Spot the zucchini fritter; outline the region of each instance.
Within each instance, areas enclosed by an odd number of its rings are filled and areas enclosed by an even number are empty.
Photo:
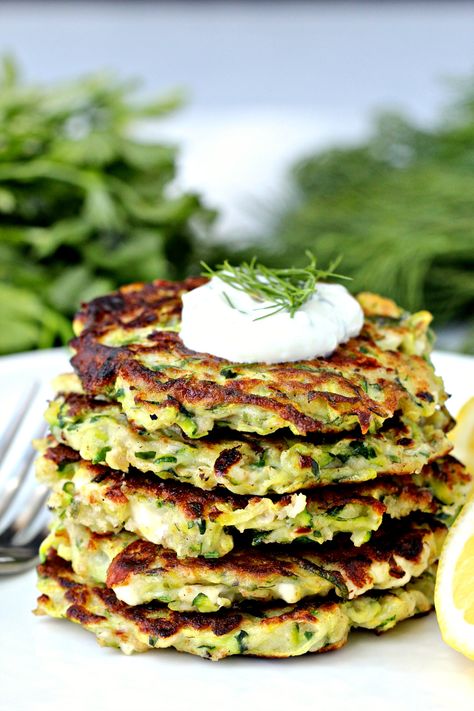
[[[313,432],[342,432],[359,428],[363,434],[375,431],[398,411],[416,421],[433,414],[446,397],[441,379],[436,376],[428,360],[429,340],[427,333],[431,316],[425,312],[411,315],[400,312],[394,304],[396,316],[380,315],[388,312],[380,297],[363,295],[366,320],[360,336],[339,347],[330,357],[292,363],[272,364],[250,364],[234,363],[186,348],[178,336],[182,293],[205,282],[201,279],[190,279],[179,284],[158,280],[149,284],[132,284],[114,293],[89,302],[76,317],[75,326],[78,336],[71,344],[75,352],[71,362],[87,393],[119,401],[131,424],[152,432],[177,424],[189,438],[204,437],[218,424],[241,431],[267,435],[281,428],[289,428],[294,434],[303,435]]]
[[[53,490],[48,504],[60,518],[72,520],[89,527],[97,533],[115,532],[124,528],[151,542],[163,545],[175,551],[180,557],[201,555],[212,558],[223,556],[234,547],[239,533],[248,532],[254,544],[285,543],[300,540],[322,543],[341,533],[348,533],[356,546],[360,545],[389,518],[403,518],[416,511],[433,514],[445,522],[457,514],[465,499],[471,480],[460,464],[449,458],[440,465],[429,465],[421,472],[423,486],[416,485],[411,477],[379,477],[375,481],[356,486],[332,487],[289,495],[268,497],[243,497],[216,490],[206,492],[186,484],[159,481],[156,477],[135,472],[125,475],[80,459],[78,454],[64,445],[47,447],[53,442],[46,441],[44,454],[37,459],[37,477]],[[434,497],[434,490],[444,496],[445,500]],[[444,490],[438,492],[440,481]]]
[[[157,602],[137,607],[131,607],[119,601],[111,589],[85,585],[74,575],[70,567],[59,558],[53,556],[38,568],[40,594],[36,614],[68,619],[93,632],[101,645],[117,647],[127,654],[158,648],[173,648],[214,660],[233,655],[248,655],[268,657],[289,657],[311,652],[324,652],[344,646],[351,628],[361,628],[383,632],[390,629],[400,621],[413,616],[429,612],[433,606],[434,582],[434,569],[404,586],[389,592],[368,594],[351,601],[321,600],[315,599],[288,606],[255,606],[250,610],[227,610],[209,614],[176,612]]]
[[[240,547],[219,560],[200,558],[179,559],[172,551],[140,539],[127,532],[112,534],[95,534],[85,527],[71,522],[58,521],[42,547],[43,557],[53,548],[63,559],[71,560],[73,569],[85,583],[104,584],[113,589],[119,599],[133,606],[155,600],[168,604],[173,610],[209,612],[239,604],[245,600],[268,601],[280,599],[291,604],[311,595],[326,595],[334,588],[340,596],[350,599],[361,595],[372,589],[388,589],[406,584],[411,578],[419,576],[438,559],[446,531],[444,526],[431,521],[408,520],[403,522],[392,522],[374,535],[369,543],[357,549],[347,540],[322,547],[312,545],[264,548]]]
[[[128,422],[119,405],[78,394],[71,393],[61,395],[51,402],[46,413],[46,418],[56,439],[78,451],[84,459],[126,472],[132,467],[143,472],[153,472],[163,479],[176,479],[203,489],[210,489],[219,486],[239,494],[264,495],[270,492],[281,494],[331,484],[368,481],[380,474],[412,474],[420,471],[425,464],[448,453],[452,446],[444,432],[451,426],[451,418],[443,409],[420,423],[404,419],[389,423],[376,433],[364,436],[319,437],[317,441],[280,433],[265,438],[230,432],[198,440],[189,439],[178,430],[154,433],[134,429]]]

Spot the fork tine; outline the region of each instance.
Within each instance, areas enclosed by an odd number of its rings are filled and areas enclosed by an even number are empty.
[[[21,456],[17,460],[15,469],[13,471],[12,475],[8,477],[1,492],[0,515],[0,522],[10,507],[16,496],[20,490],[22,484],[30,470],[35,454],[32,447],[25,450]],[[3,474],[3,466],[2,471]]]
[[[39,485],[34,488],[33,496],[29,499],[26,507],[21,510],[19,514],[13,521],[0,535],[0,545],[9,542],[16,545],[25,545],[31,537],[31,530],[34,526],[35,521],[41,517],[44,511],[43,507],[48,496],[47,486]]]
[[[30,470],[35,453],[31,445],[25,446],[25,442],[29,442],[33,439],[43,435],[46,431],[46,427],[43,423],[39,424],[41,413],[50,390],[47,386],[43,384],[36,392],[26,413],[22,410],[23,418],[16,431],[7,443],[7,452],[0,469],[0,482],[4,484],[0,490],[0,523],[19,491]],[[13,419],[18,420],[18,415]]]
[[[42,532],[41,536],[37,536],[34,540],[26,546],[17,546],[15,547],[9,546],[5,548],[0,547],[0,571],[1,575],[16,574],[24,572],[35,566],[39,560],[38,552],[43,534]]]
[[[50,529],[43,527],[29,541],[7,545],[0,541],[0,558],[26,558],[29,551],[29,557],[34,557],[38,555],[40,546],[48,534]],[[0,573],[3,572],[0,566]]]
[[[16,410],[13,416],[2,435],[0,439],[0,462],[2,461],[17,430],[30,406],[32,399],[35,395],[40,385],[38,381],[33,381],[30,385],[26,393],[21,400],[19,406]]]
[[[20,490],[22,485],[31,469],[31,466],[35,456],[35,452],[31,446],[22,453],[15,463],[16,466],[10,466],[10,461],[5,460],[5,466],[1,467],[2,479],[4,471],[11,472],[7,479],[1,492],[0,515],[0,529],[1,527],[1,521],[9,509]],[[38,430],[38,435],[41,433]]]
[[[3,433],[0,442],[1,463],[0,474],[0,574],[21,573],[37,563],[39,546],[47,531],[45,530],[46,512],[44,504],[48,494],[45,486],[37,486],[30,490],[32,463],[36,453],[30,443],[32,439],[43,436],[47,429],[41,418],[46,401],[51,392],[49,387],[36,381],[28,390]],[[24,485],[28,479],[28,486]]]

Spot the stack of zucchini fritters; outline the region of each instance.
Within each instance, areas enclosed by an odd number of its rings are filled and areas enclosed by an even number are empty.
[[[52,435],[39,443],[38,478],[52,488],[50,506],[55,514],[50,534],[42,546],[37,613],[69,618],[94,632],[102,644],[119,647],[126,653],[169,647],[214,659],[237,654],[284,657],[342,647],[353,627],[385,632],[400,621],[432,609],[435,566],[446,531],[464,501],[471,479],[450,454],[446,433],[453,424],[444,407],[445,391],[430,362],[429,313],[408,314],[388,300],[369,294],[358,295],[366,317],[361,335],[338,348],[331,357],[276,365],[234,363],[186,349],[178,336],[182,293],[205,282],[198,278],[179,283],[135,284],[85,305],[76,318],[72,363],[75,373],[57,378],[58,393],[46,412]]]

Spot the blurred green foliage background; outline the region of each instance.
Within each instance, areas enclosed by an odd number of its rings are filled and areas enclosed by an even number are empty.
[[[317,256],[320,264],[326,264],[339,255],[344,255],[340,270],[354,279],[348,286],[352,291],[369,290],[389,296],[409,310],[428,309],[434,314],[436,327],[445,324],[460,323],[472,329],[463,349],[474,353],[474,80],[453,84],[455,97],[431,129],[422,129],[401,115],[387,113],[379,116],[369,139],[360,145],[320,151],[301,160],[293,167],[291,175],[291,201],[281,209],[273,208],[274,221],[269,236],[264,236],[249,250],[271,265],[300,264],[305,261],[305,249],[311,249]],[[249,251],[234,254],[234,259],[247,258]]]
[[[70,336],[70,319],[79,303],[130,281],[180,277],[200,271],[199,262],[203,257],[212,265],[226,257],[234,261],[255,255],[270,266],[303,263],[307,248],[316,254],[321,267],[343,254],[342,271],[352,277],[351,290],[372,290],[391,297],[410,310],[429,308],[440,323],[473,323],[472,339],[465,349],[474,350],[474,82],[458,83],[456,96],[433,127],[424,130],[400,115],[381,114],[368,140],[355,147],[341,147],[317,152],[296,163],[291,172],[292,187],[285,205],[270,205],[271,227],[242,250],[237,243],[221,245],[209,240],[215,215],[196,194],[175,191],[176,147],[160,143],[141,143],[133,138],[132,128],[139,120],[164,116],[178,107],[180,98],[171,96],[154,102],[138,103],[134,96],[135,85],[107,75],[92,75],[64,86],[40,87],[24,85],[13,62],[4,60],[0,80],[0,354],[65,343]]]
[[[13,61],[4,59],[0,76],[0,353],[47,347],[67,341],[71,335],[70,318],[80,303],[130,281],[180,277],[199,268],[199,248],[215,215],[203,205],[198,195],[169,190],[176,173],[176,148],[169,145],[139,142],[133,139],[131,130],[138,120],[160,118],[178,107],[180,101],[177,95],[140,105],[134,99],[135,84],[119,81],[112,76],[98,74],[62,86],[36,87],[23,84]]]

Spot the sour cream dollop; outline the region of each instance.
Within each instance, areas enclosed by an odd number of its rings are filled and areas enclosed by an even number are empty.
[[[249,295],[232,287],[216,276],[207,283],[183,295],[182,321],[180,335],[185,346],[192,350],[208,353],[235,362],[261,362],[270,363],[289,362],[330,355],[341,344],[360,333],[363,323],[363,312],[359,304],[341,284],[318,283],[315,293],[292,317],[286,310],[257,321],[262,315],[272,312],[264,309],[272,304],[268,301],[256,301]]]

